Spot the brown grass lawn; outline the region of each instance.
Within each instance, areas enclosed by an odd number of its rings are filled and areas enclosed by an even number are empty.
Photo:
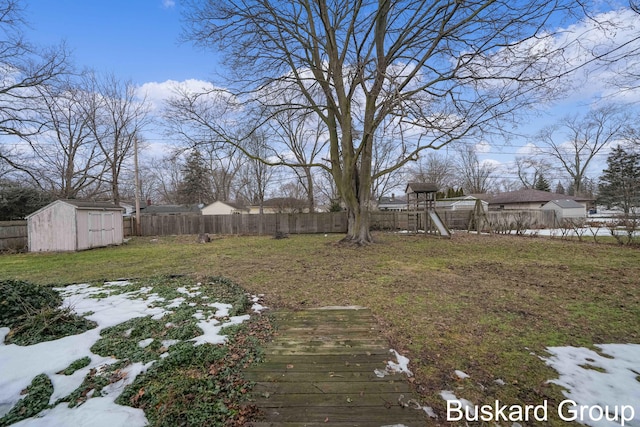
[[[71,254],[21,254],[0,256],[0,270],[5,277],[31,280],[42,284],[74,282],[181,273],[225,276],[243,286],[248,292],[266,294],[266,304],[273,307],[296,309],[329,305],[360,305],[370,307],[377,317],[392,347],[410,357],[416,377],[414,384],[426,403],[434,408],[442,420],[446,414],[445,401],[438,396],[440,390],[453,390],[457,395],[478,404],[492,404],[497,399],[506,404],[540,404],[546,399],[551,409],[564,399],[559,388],[546,382],[558,375],[540,359],[548,346],[591,346],[602,343],[640,343],[640,252],[638,248],[537,238],[457,234],[450,240],[426,237],[377,234],[377,244],[362,248],[339,245],[340,235],[306,235],[277,240],[267,237],[228,237],[216,239],[207,244],[197,244],[195,236],[134,239],[122,247],[101,249]],[[471,377],[461,381],[454,373],[457,368]],[[551,425],[566,425],[558,420],[552,420]],[[495,379],[502,379],[506,385],[496,384]]]

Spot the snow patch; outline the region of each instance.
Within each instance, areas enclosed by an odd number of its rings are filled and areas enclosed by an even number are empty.
[[[596,406],[613,408],[623,405],[635,406],[636,410],[633,420],[628,425],[640,425],[640,411],[638,405],[640,398],[640,344],[604,344],[596,346],[600,352],[585,348],[571,347],[551,347],[546,350],[552,355],[543,360],[559,373],[559,378],[548,381],[566,389],[563,394],[580,405]],[[585,424],[595,426],[609,426],[620,425],[616,422],[583,420]]]
[[[454,401],[459,402],[462,408],[468,408],[473,409],[474,406],[472,402],[463,398],[457,398],[455,394],[452,391],[444,390],[439,393],[442,398],[447,401]]]
[[[176,298],[166,307],[155,307],[154,303],[166,300],[152,292],[152,287],[143,287],[136,291],[117,294],[121,287],[129,285],[130,281],[113,281],[101,286],[78,284],[55,289],[64,297],[62,306],[97,323],[97,327],[83,333],[24,347],[13,344],[4,344],[4,340],[11,329],[4,327],[0,328],[0,418],[4,415],[22,398],[21,393],[38,374],[45,374],[51,379],[54,390],[49,402],[53,404],[59,399],[68,395],[79,387],[88,373],[94,369],[98,372],[104,372],[109,365],[116,363],[118,359],[94,355],[89,349],[100,339],[101,330],[135,318],[150,316],[157,320],[172,312],[166,308],[176,307],[187,300],[182,297]],[[123,425],[135,427],[149,425],[142,410],[116,404],[115,400],[126,386],[152,365],[153,361],[148,364],[134,363],[120,370],[124,375],[120,380],[103,388],[99,397],[95,396],[75,408],[70,408],[64,402],[14,425],[21,426],[64,427],[72,425],[85,425],[110,427]],[[215,344],[224,343],[227,338],[219,333],[224,327],[239,324],[249,319],[249,315],[232,317],[223,323],[215,319],[198,322],[205,334],[194,339],[196,344],[211,343]],[[76,360],[89,356],[89,364],[70,375],[58,374]],[[232,305],[215,303],[211,305],[217,309],[215,315],[226,318]],[[196,287],[179,291],[190,297],[200,295]],[[138,345],[144,348],[153,342],[152,338],[139,340]],[[163,340],[162,346],[167,348],[179,342],[179,340]],[[172,323],[166,323],[165,327],[172,327]],[[170,353],[166,352],[159,357],[165,357]],[[124,334],[131,335],[131,329]]]
[[[470,378],[470,376],[464,372],[460,370],[454,370],[455,374],[458,378],[463,379]]]
[[[145,348],[151,344],[154,340],[153,338],[148,338],[138,342],[138,346],[141,348]]]
[[[374,372],[375,375],[380,378],[397,373],[404,373],[409,377],[414,374],[408,369],[408,363],[411,361],[406,357],[401,355],[395,350],[391,348],[390,352],[395,354],[397,362],[393,362],[392,360],[388,361],[386,366],[384,370],[380,369],[375,369]]]

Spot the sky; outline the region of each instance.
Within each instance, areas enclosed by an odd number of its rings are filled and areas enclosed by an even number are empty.
[[[91,0],[26,0],[25,18],[31,27],[27,39],[38,45],[55,45],[65,40],[78,66],[92,68],[100,72],[112,72],[124,80],[130,80],[138,86],[148,82],[181,81],[189,79],[207,80],[214,74],[217,66],[213,52],[205,52],[189,43],[180,43],[179,38],[182,30],[180,1],[170,0]]]
[[[26,0],[25,16],[31,27],[26,38],[39,45],[55,45],[64,40],[71,51],[77,66],[91,68],[99,72],[111,72],[123,80],[132,80],[156,107],[170,92],[170,86],[177,82],[199,88],[217,80],[216,75],[223,72],[215,52],[196,47],[191,42],[179,42],[182,31],[182,13],[180,0],[55,0]],[[558,102],[543,105],[539,114],[527,116],[516,132],[532,135],[545,126],[550,125],[565,115],[584,114],[594,105],[594,100],[634,102],[640,106],[640,90],[619,94],[603,84],[611,79],[611,69],[588,68],[576,74],[571,81],[578,82],[577,87]],[[616,28],[603,35],[582,22],[565,23],[564,33],[567,38],[579,34],[582,39],[580,44],[588,48],[601,49],[611,43],[621,43],[638,35],[638,15],[633,13],[618,13],[610,10],[609,20],[618,24]],[[531,140],[523,136],[509,141],[478,141],[476,149],[480,159],[498,166],[498,177],[515,179],[514,157],[533,153]],[[602,152],[596,158],[588,176],[598,176],[605,165],[607,152]],[[147,139],[158,154],[162,152],[163,137],[151,132]],[[553,189],[557,181],[551,176],[550,182]],[[442,153],[454,154],[450,147]],[[574,53],[567,50],[567,56],[571,58]]]

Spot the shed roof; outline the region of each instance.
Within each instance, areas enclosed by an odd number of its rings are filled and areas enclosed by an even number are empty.
[[[436,184],[432,183],[409,182],[406,187],[405,193],[409,194],[410,193],[426,193],[437,192],[438,188]]]
[[[124,209],[119,206],[109,202],[98,202],[85,200],[69,199],[59,199],[45,206],[30,214],[25,217],[27,220],[32,217],[50,208],[51,206],[62,203],[73,206],[77,209],[82,210],[108,210],[121,211]]]
[[[120,210],[123,208],[110,202],[99,202],[87,200],[69,199],[62,199],[58,202],[63,202],[74,206],[80,209],[93,209],[97,208],[102,209],[107,209]]]

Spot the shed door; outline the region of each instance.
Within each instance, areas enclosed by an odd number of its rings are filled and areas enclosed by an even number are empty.
[[[114,237],[115,233],[114,224],[114,212],[89,212],[89,247],[99,247],[114,244]]]

